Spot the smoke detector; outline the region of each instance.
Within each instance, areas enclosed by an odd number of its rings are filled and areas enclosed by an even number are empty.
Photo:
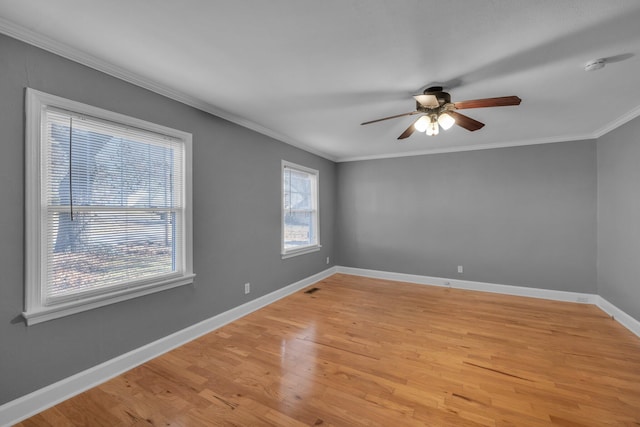
[[[584,70],[587,71],[595,71],[604,68],[606,64],[606,60],[603,58],[599,59],[598,59],[590,61],[585,65]]]

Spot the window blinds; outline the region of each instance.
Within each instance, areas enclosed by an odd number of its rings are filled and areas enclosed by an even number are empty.
[[[283,169],[283,252],[294,250],[318,244],[317,231],[317,173],[295,168],[286,164]]]
[[[45,305],[90,296],[122,287],[128,287],[182,272],[184,255],[182,251],[184,202],[183,191],[184,144],[176,138],[54,108],[49,106],[43,113],[42,134],[46,141],[42,146],[43,182],[42,201],[47,210],[44,216],[42,238],[48,262],[44,274],[43,298]]]

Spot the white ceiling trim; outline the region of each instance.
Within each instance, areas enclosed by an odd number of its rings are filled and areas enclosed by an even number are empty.
[[[0,17],[0,32],[11,37],[99,71],[148,90],[224,119],[241,126],[283,142],[332,161],[337,160],[332,156],[302,144],[286,136],[244,118],[228,112],[196,98],[185,94],[97,58],[85,52],[75,49]]]
[[[640,115],[640,105],[617,119],[602,127],[594,132],[595,138],[599,138],[613,130],[636,118]]]
[[[640,115],[640,106],[590,134],[575,135],[558,138],[551,138],[478,145],[477,146],[451,147],[399,153],[391,153],[367,156],[345,157],[335,157],[305,145],[291,138],[244,118],[228,112],[208,103],[203,102],[199,99],[186,94],[99,59],[85,52],[75,49],[0,17],[0,32],[6,35],[117,78],[226,120],[259,133],[335,162],[344,162],[413,156],[443,153],[479,150],[551,143],[581,140],[597,139]]]
[[[593,135],[584,134],[582,135],[569,136],[564,138],[550,138],[530,140],[510,142],[486,144],[471,146],[454,146],[445,148],[429,149],[424,150],[400,153],[355,157],[350,157],[338,158],[335,162],[344,162],[370,160],[405,157],[424,155],[458,152],[492,149],[544,144],[565,142],[583,140],[590,140],[598,138]]]
[[[458,152],[512,147],[574,141],[598,139],[615,129],[640,116],[640,105],[615,120],[609,123],[590,134],[568,135],[564,137],[559,137],[518,141],[499,143],[486,144],[473,146],[466,146],[431,149],[401,153],[386,154],[366,156],[340,157],[335,160],[337,162],[345,162],[404,157],[454,152]]]

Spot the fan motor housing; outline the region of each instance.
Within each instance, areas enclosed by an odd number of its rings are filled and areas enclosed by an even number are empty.
[[[451,102],[451,97],[449,93],[444,91],[442,86],[435,86],[434,87],[430,87],[424,90],[423,94],[427,95],[431,95],[435,96],[437,100],[439,105],[436,107],[431,108],[423,106],[420,102],[416,101],[416,110],[424,113],[431,114],[438,114],[442,112],[447,110],[452,109],[453,105]]]
[[[444,91],[443,87],[439,86],[433,86],[425,89],[423,93],[427,95],[433,95],[437,98],[440,105],[447,104],[451,102],[451,97],[449,93]]]

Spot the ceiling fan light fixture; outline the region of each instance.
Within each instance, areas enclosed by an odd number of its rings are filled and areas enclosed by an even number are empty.
[[[449,129],[455,124],[455,120],[452,116],[445,112],[443,112],[443,113],[439,115],[438,120],[439,125],[445,130]]]
[[[430,124],[430,120],[428,116],[422,116],[414,123],[414,127],[417,131],[421,132],[425,132]]]
[[[522,100],[517,96],[508,96],[451,102],[451,96],[438,85],[425,89],[423,95],[413,95],[416,102],[416,110],[365,122],[360,125],[366,125],[400,117],[419,115],[397,139],[402,140],[411,136],[415,131],[424,132],[430,136],[438,135],[441,127],[445,130],[449,129],[455,124],[471,132],[476,131],[484,127],[483,123],[456,111],[463,109],[509,106],[515,106],[520,104]]]
[[[434,136],[439,134],[439,130],[438,121],[436,120],[431,120],[426,130],[426,134],[429,136]]]

